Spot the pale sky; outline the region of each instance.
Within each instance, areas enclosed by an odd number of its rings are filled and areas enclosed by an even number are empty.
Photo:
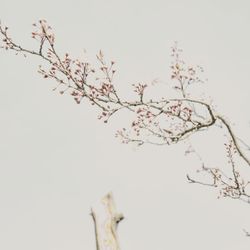
[[[157,250],[204,249],[247,250],[250,246],[250,238],[244,236],[242,229],[250,230],[249,205],[236,200],[218,199],[216,190],[201,186],[187,184],[186,173],[194,171],[199,163],[195,157],[184,158],[182,145],[170,147],[160,147],[149,145],[138,148],[122,144],[114,136],[115,132],[127,122],[126,114],[114,117],[111,123],[106,125],[96,119],[97,115],[95,109],[85,103],[77,105],[69,95],[62,96],[50,90],[56,85],[51,81],[46,81],[37,74],[37,66],[42,63],[38,58],[24,58],[0,50],[1,85],[0,105],[0,249],[9,250],[95,250],[94,229],[90,214],[90,206],[108,192],[112,191],[118,208],[125,216],[119,227],[121,250]],[[56,45],[60,53],[68,52],[76,57],[82,57],[85,49],[90,60],[94,61],[96,53],[101,49],[107,57],[117,62],[117,81],[124,97],[131,94],[131,84],[139,82],[149,82],[158,77],[164,84],[169,78],[170,48],[177,40],[189,62],[203,65],[207,79],[205,94],[211,98],[217,111],[228,119],[237,135],[250,144],[249,94],[250,90],[249,76],[250,40],[250,3],[246,0],[209,0],[156,0],[152,1],[130,0],[35,1],[0,0],[1,21],[9,27],[14,38],[27,47],[33,46],[34,41],[30,38],[31,24],[43,17],[50,23],[56,34]],[[209,164],[222,165],[225,158],[220,147],[222,140],[215,130],[207,133],[200,133],[194,144]]]

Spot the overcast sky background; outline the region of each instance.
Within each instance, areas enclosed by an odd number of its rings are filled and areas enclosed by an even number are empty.
[[[195,169],[200,164],[195,157],[184,158],[182,145],[170,147],[145,146],[140,148],[122,144],[114,137],[115,131],[128,121],[125,114],[114,118],[111,124],[105,125],[96,119],[97,114],[94,108],[88,105],[76,105],[71,96],[63,96],[51,91],[55,83],[43,79],[36,73],[40,60],[31,57],[27,59],[0,50],[0,141],[0,250],[66,250],[95,249],[93,223],[89,215],[91,205],[109,191],[113,191],[118,210],[124,213],[126,218],[119,227],[119,235],[122,250],[210,249],[247,250],[250,246],[250,238],[244,236],[242,228],[250,230],[250,206],[237,200],[217,199],[216,191],[205,187],[187,184],[186,173]],[[131,84],[141,81],[149,82],[156,78],[166,82],[169,76],[170,49],[174,41],[178,41],[188,61],[203,65],[208,82],[204,89],[206,94],[212,98],[217,110],[230,121],[237,135],[250,144],[249,94],[250,90],[249,76],[250,40],[250,3],[246,0],[197,1],[164,0],[144,1],[140,0],[38,1],[10,1],[0,0],[0,17],[2,22],[9,26],[14,38],[27,47],[34,46],[34,41],[30,38],[31,24],[41,18],[48,20],[56,34],[56,41],[59,52],[68,52],[76,57],[81,57],[85,48],[91,61],[101,48],[107,57],[116,61],[118,70],[117,81],[125,96],[130,96]],[[217,165],[223,164],[224,158],[221,137],[213,131],[200,135],[196,144],[207,163]]]

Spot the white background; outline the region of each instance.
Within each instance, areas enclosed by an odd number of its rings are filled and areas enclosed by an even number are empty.
[[[227,199],[217,199],[217,191],[201,186],[188,184],[185,175],[200,163],[194,158],[184,158],[182,145],[170,147],[145,146],[137,149],[133,146],[123,145],[114,137],[115,131],[127,122],[126,114],[113,118],[111,124],[105,125],[96,119],[96,110],[85,103],[77,106],[70,96],[62,96],[50,90],[55,86],[53,82],[44,80],[36,73],[38,65],[42,63],[38,58],[27,58],[0,51],[0,192],[0,250],[42,250],[95,249],[93,223],[89,214],[91,205],[108,191],[113,190],[118,209],[123,212],[126,218],[120,225],[119,234],[122,250],[208,249],[245,250],[250,248],[250,238],[244,236],[243,228],[250,230],[249,205],[241,202]],[[250,2],[245,0],[198,1],[158,0],[151,1],[133,0],[34,1],[0,0],[1,21],[9,26],[14,38],[26,47],[36,46],[30,36],[31,24],[41,18],[47,19],[55,30],[57,47],[60,53],[68,52],[76,57],[82,57],[85,48],[91,61],[95,59],[95,55],[101,48],[107,57],[116,61],[118,70],[117,82],[124,96],[130,96],[131,84],[139,82],[150,82],[157,77],[164,82],[169,79],[170,48],[177,40],[189,62],[201,64],[209,81],[205,87],[206,95],[211,97],[217,111],[225,116],[238,136],[250,143],[249,93],[250,23]],[[209,164],[222,165],[225,157],[219,136],[209,132],[200,136],[198,147]]]

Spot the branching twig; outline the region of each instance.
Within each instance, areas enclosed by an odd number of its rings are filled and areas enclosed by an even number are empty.
[[[15,42],[13,40],[8,33],[8,28],[0,24],[0,32],[3,44],[1,48],[26,55],[28,54],[38,56],[48,65],[47,70],[40,66],[38,72],[45,78],[56,80],[57,86],[55,89],[59,89],[61,94],[70,91],[70,93],[78,104],[86,100],[100,111],[98,118],[106,122],[119,111],[126,110],[133,113],[134,117],[129,128],[123,128],[116,133],[116,136],[121,138],[123,143],[135,143],[140,146],[146,143],[157,145],[168,145],[179,142],[200,131],[204,131],[219,123],[222,124],[221,129],[225,130],[228,135],[230,148],[227,148],[227,155],[229,158],[231,170],[233,178],[228,178],[219,169],[205,168],[201,169],[212,176],[212,184],[206,184],[201,181],[197,181],[187,175],[188,181],[192,183],[196,183],[220,188],[222,195],[233,198],[250,197],[246,194],[245,189],[249,182],[244,180],[238,171],[234,159],[234,154],[238,154],[250,168],[250,161],[244,153],[239,145],[238,141],[242,143],[242,140],[235,136],[230,125],[222,116],[217,114],[211,105],[196,98],[192,98],[191,93],[189,93],[189,86],[195,84],[203,82],[199,76],[203,69],[198,66],[188,66],[181,58],[181,51],[175,43],[172,49],[171,78],[178,97],[174,98],[168,97],[161,97],[157,100],[146,98],[145,93],[149,91],[149,86],[144,83],[133,84],[134,91],[136,95],[135,100],[125,100],[119,96],[119,92],[115,86],[114,81],[116,71],[114,68],[114,61],[107,63],[101,50],[97,56],[100,67],[95,69],[89,62],[71,58],[68,53],[61,57],[57,52],[55,46],[55,36],[51,28],[45,20],[40,20],[38,24],[34,24],[35,30],[32,34],[32,38],[38,41],[38,46],[37,50],[31,50],[27,49]]]

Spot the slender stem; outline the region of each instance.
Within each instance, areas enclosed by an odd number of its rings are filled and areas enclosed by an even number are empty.
[[[246,163],[250,166],[250,160],[246,157],[248,156],[245,156],[240,147],[237,141],[236,137],[233,132],[231,127],[225,119],[221,116],[216,116],[216,118],[220,120],[224,125],[226,127],[229,134],[236,148],[238,153],[239,153],[240,157],[244,159]]]

